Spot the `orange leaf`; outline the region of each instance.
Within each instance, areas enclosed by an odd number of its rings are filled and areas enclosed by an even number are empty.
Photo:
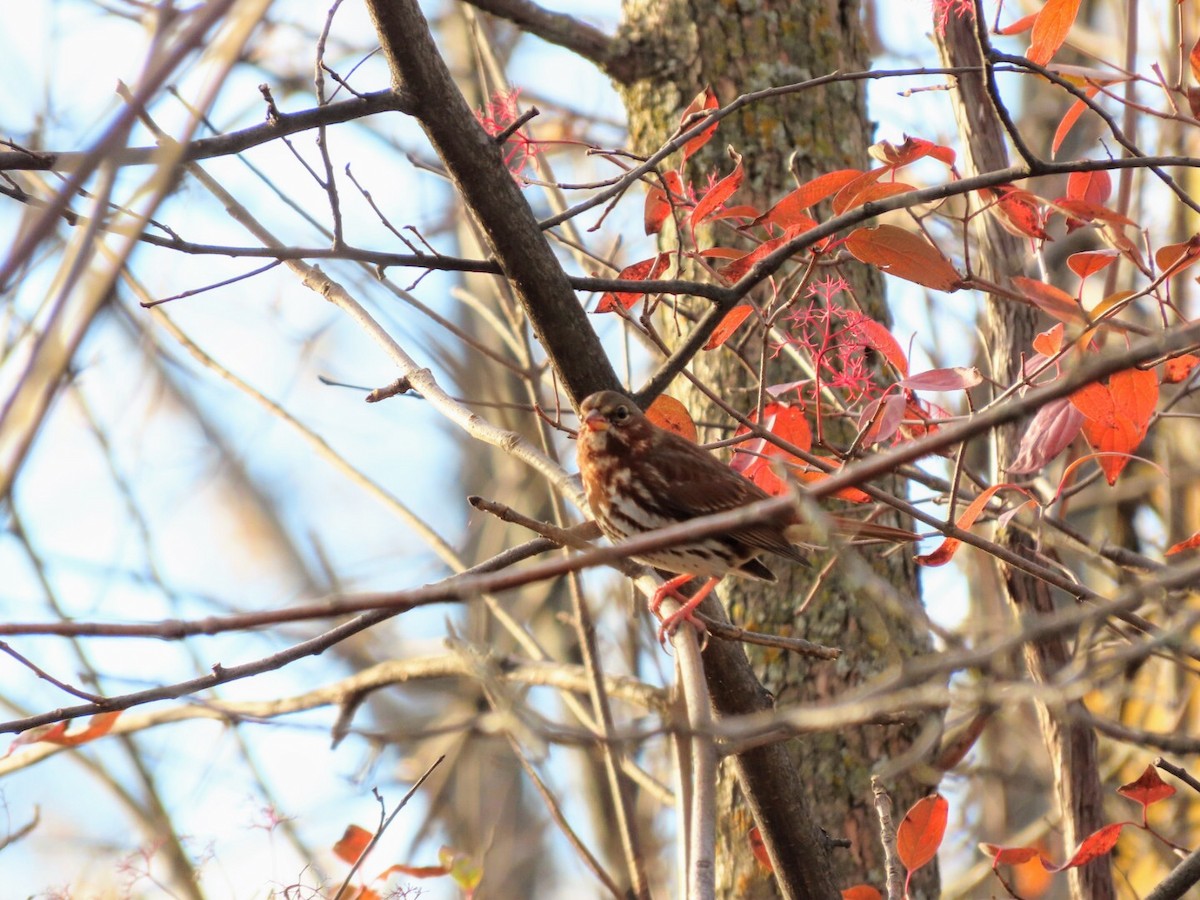
[[[1037,18],[1037,12],[1023,17],[1006,26],[997,29],[996,34],[1008,36],[1025,32],[1032,28]]]
[[[1189,54],[1189,62],[1194,80],[1200,81],[1200,40],[1199,38],[1192,48]]]
[[[696,226],[722,206],[741,185],[743,178],[742,157],[734,150],[729,147],[729,153],[735,164],[734,170],[715,184],[699,201],[690,216],[690,225],[694,233]]]
[[[1128,464],[1131,453],[1145,436],[1158,398],[1158,384],[1153,372],[1131,369],[1116,373],[1110,377],[1108,386],[1095,383],[1085,386],[1071,396],[1071,402],[1086,416],[1082,429],[1090,445],[1101,454],[1099,462],[1109,484],[1114,484],[1121,471]]]
[[[673,202],[680,202],[672,199],[682,196],[683,191],[681,177],[677,171],[671,170],[663,174],[662,180],[666,187],[666,191],[657,184],[651,183],[647,192],[644,214],[644,228],[647,235],[659,233],[664,222],[671,213]]]
[[[376,880],[382,880],[394,874],[401,874],[417,878],[427,878],[444,876],[450,874],[450,870],[446,865],[428,866],[415,866],[400,864],[394,864],[379,875]]]
[[[703,350],[712,350],[722,345],[754,311],[750,305],[739,305],[730,310],[722,319],[704,346]]]
[[[1075,298],[1055,286],[1025,276],[1018,276],[1011,279],[1024,296],[1040,309],[1060,321],[1070,324],[1087,325],[1087,319]]]
[[[1033,349],[1045,357],[1049,358],[1055,356],[1061,350],[1064,332],[1064,325],[1060,322],[1047,331],[1037,334],[1032,343]]]
[[[67,734],[71,721],[64,721],[31,729],[21,733],[14,739],[5,755],[9,755],[19,746],[42,742],[69,747],[78,746],[99,738],[109,733],[117,719],[121,714],[121,710],[95,714],[90,718],[87,726],[80,731]]]
[[[1029,60],[1039,65],[1044,65],[1054,56],[1065,40],[1068,33],[1076,18],[1081,0],[1049,0],[1037,15],[1032,29],[1031,45],[1027,56]]]
[[[870,170],[847,182],[834,196],[831,204],[835,213],[839,214],[849,206],[855,197],[868,187],[876,183],[880,178],[891,170],[885,166]]]
[[[904,143],[898,147],[887,141],[881,141],[869,148],[870,155],[893,169],[902,167],[924,157],[931,156],[949,166],[954,164],[956,157],[955,151],[951,148],[935,144],[927,140],[906,135]]]
[[[715,94],[710,86],[706,86],[693,100],[685,110],[680,119],[681,128],[695,112],[703,112],[717,108],[719,104]],[[683,149],[683,159],[685,163],[689,158],[706,144],[716,130],[719,123],[714,122],[711,126],[707,127],[698,135],[685,142]],[[692,122],[687,128],[693,127],[696,123]]]
[[[617,280],[654,280],[670,265],[670,253],[664,252],[655,257],[637,262],[626,267],[618,273]],[[629,309],[646,295],[640,292],[616,292],[604,294],[594,312],[599,313],[609,312],[621,307]]]
[[[1061,865],[1056,867],[1047,867],[1051,871],[1062,871],[1066,869],[1081,866],[1111,851],[1120,835],[1121,831],[1126,823],[1115,823],[1103,827],[1094,832],[1082,841],[1078,849],[1072,857]]]
[[[1111,178],[1108,172],[1103,170],[1088,172],[1078,172],[1072,173],[1068,176],[1066,197],[1072,200],[1077,200],[1103,207],[1110,197],[1112,188]]]
[[[1108,267],[1120,256],[1116,250],[1101,250],[1099,251],[1083,251],[1072,254],[1067,258],[1067,264],[1076,275],[1083,279]]]
[[[882,900],[882,896],[878,889],[866,884],[860,884],[844,890],[841,893],[842,900]]]
[[[937,249],[923,237],[896,226],[886,224],[854,230],[846,239],[845,244],[850,253],[861,261],[875,266],[887,273],[938,290],[953,292],[961,287],[961,279],[954,268]]]
[[[1004,847],[985,843],[981,843],[980,848],[983,852],[992,857],[992,867],[994,868],[1000,865],[1019,865],[1041,856],[1041,852],[1036,847]]]
[[[1152,764],[1148,764],[1142,774],[1133,782],[1121,786],[1116,789],[1118,793],[1142,805],[1143,809],[1156,802],[1169,798],[1177,792],[1175,787],[1163,781]]]
[[[902,377],[907,377],[909,373],[908,361],[902,348],[888,329],[877,321],[868,317],[864,317],[854,324],[853,328],[854,336],[859,338],[872,348],[882,354],[887,361],[892,364]]]
[[[719,275],[729,283],[736,282],[741,278],[759,261],[801,233],[797,230],[789,229],[779,237],[766,241],[753,251],[744,254],[717,270]]]
[[[1056,155],[1067,135],[1085,110],[1090,107],[1082,100],[1076,100],[1069,108],[1056,130],[1052,140],[1052,155]],[[1099,87],[1089,86],[1083,89],[1088,98],[1094,98],[1099,91]]]
[[[350,824],[346,829],[341,839],[333,845],[333,852],[342,860],[352,865],[357,862],[368,847],[373,837],[372,833],[356,825]]]
[[[1187,379],[1193,370],[1200,362],[1200,358],[1192,354],[1185,354],[1166,361],[1164,368],[1163,382],[1168,383],[1178,383]]]
[[[1160,270],[1165,274],[1174,275],[1195,263],[1200,257],[1200,234],[1192,236],[1188,241],[1161,247],[1155,252],[1155,261]]]
[[[761,217],[752,224],[775,225],[785,229],[798,224],[803,224],[805,229],[812,227],[816,223],[803,213],[812,206],[837,192],[847,184],[863,175],[861,171],[848,169],[826,173],[802,185],[786,195]]]
[[[1000,483],[987,488],[970,504],[956,522],[957,527],[964,530],[969,529],[983,511],[992,497],[1000,490],[1006,488],[1016,490],[1032,499],[1036,499],[1026,490],[1010,483]],[[946,564],[952,559],[962,541],[956,538],[947,537],[933,553],[916,557],[916,562],[920,565],[934,567]]]
[[[934,858],[944,836],[948,817],[948,802],[938,793],[919,800],[911,807],[897,829],[897,854],[910,873],[920,869]]]
[[[1047,240],[1051,239],[1044,228],[1044,214],[1041,208],[1041,200],[1036,195],[1009,185],[1000,185],[993,188],[979,190],[980,195],[990,202],[988,209],[1005,229],[1016,236]]]
[[[752,826],[749,832],[748,837],[752,853],[757,862],[768,872],[773,872],[773,868],[758,826]]]
[[[807,483],[816,483],[829,478],[831,474],[820,470],[809,468],[789,468],[790,474],[794,475],[798,480]],[[871,499],[869,495],[855,487],[847,487],[837,491],[830,496],[856,503],[868,503]],[[820,457],[821,459],[837,468],[841,468],[841,462],[831,458]]]
[[[1200,532],[1196,532],[1195,534],[1183,541],[1173,545],[1166,551],[1166,555],[1173,555],[1188,550],[1195,549],[1200,546]]]
[[[1139,432],[1139,441],[1147,434],[1149,422],[1157,405],[1159,393],[1158,381],[1153,371],[1131,368],[1114,373],[1109,380],[1110,390],[1119,411],[1128,416]]]
[[[646,417],[657,426],[686,438],[695,443],[698,438],[696,427],[684,404],[672,397],[665,395],[659,395],[645,412]]]
[[[871,201],[883,199],[915,190],[914,186],[900,182],[884,182],[865,186],[862,190],[847,198],[837,211],[839,214],[867,203]]]

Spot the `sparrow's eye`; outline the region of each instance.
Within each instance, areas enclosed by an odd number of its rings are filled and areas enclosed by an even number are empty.
[[[625,405],[620,405],[614,410],[613,415],[614,420],[619,422],[627,419],[630,414],[629,410]]]

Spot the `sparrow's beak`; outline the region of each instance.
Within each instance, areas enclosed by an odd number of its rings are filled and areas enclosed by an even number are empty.
[[[591,432],[601,432],[606,431],[609,427],[609,422],[605,415],[599,410],[592,410],[585,417],[582,424]]]

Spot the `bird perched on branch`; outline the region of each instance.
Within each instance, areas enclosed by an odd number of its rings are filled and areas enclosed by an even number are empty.
[[[731,510],[768,498],[768,494],[693,442],[653,424],[629,398],[613,390],[592,394],[581,403],[577,456],[588,505],[604,535],[614,541],[699,517]],[[658,635],[661,643],[685,620],[704,630],[692,612],[727,573],[773,582],[776,576],[758,558],[767,552],[807,565],[807,553],[796,545],[812,538],[813,529],[796,514],[790,521],[757,523],[636,556],[637,561],[678,575],[657,588],[649,606],[656,615],[664,598],[670,595],[681,601],[681,608],[663,619]],[[832,517],[833,531],[855,536],[897,542],[917,540],[916,534],[900,529]],[[708,579],[692,597],[681,596],[679,588],[697,576]]]

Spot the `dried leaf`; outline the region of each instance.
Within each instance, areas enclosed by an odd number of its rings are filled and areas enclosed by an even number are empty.
[[[938,250],[922,236],[892,225],[880,225],[857,229],[846,238],[845,244],[850,253],[859,260],[877,267],[886,273],[938,290],[953,292],[962,287],[962,281],[955,269]]]
[[[936,369],[910,376],[897,383],[902,387],[914,390],[926,390],[947,392],[968,389],[981,383],[983,379],[978,369],[974,367],[953,367]]]

